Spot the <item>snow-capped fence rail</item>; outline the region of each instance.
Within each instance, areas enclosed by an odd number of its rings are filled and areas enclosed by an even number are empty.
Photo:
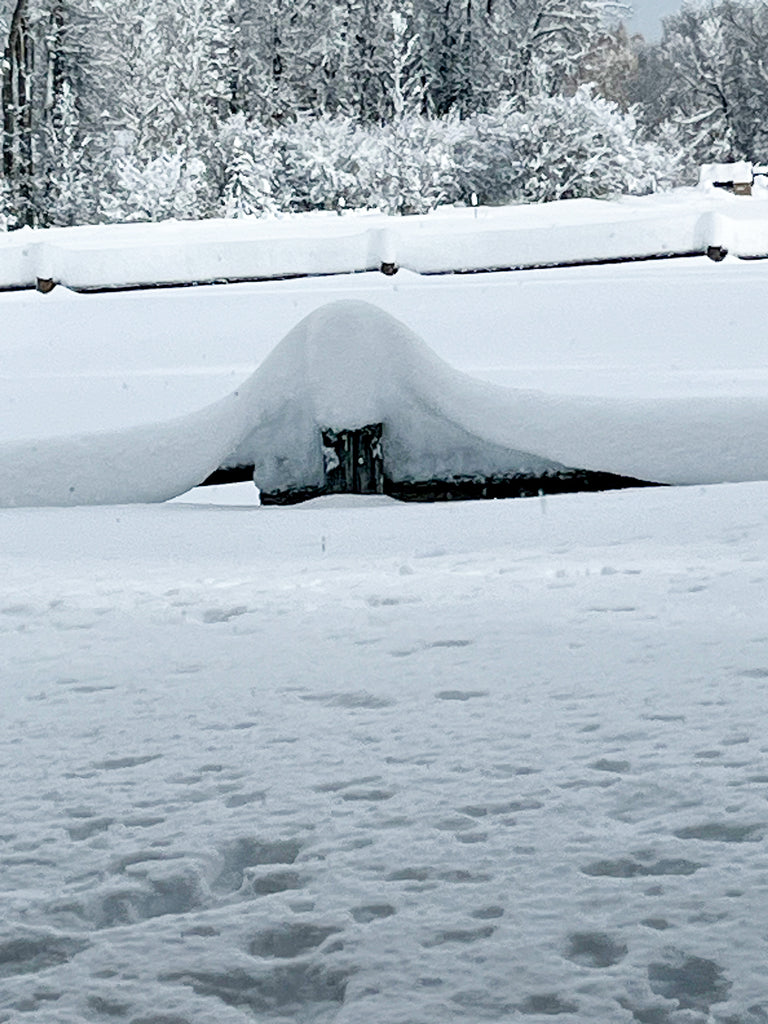
[[[727,252],[743,258],[768,257],[768,199],[736,196],[712,188],[609,201],[578,199],[545,204],[491,209],[441,209],[423,216],[395,218],[372,212],[300,214],[274,218],[22,230],[0,235],[0,289],[38,288],[45,292],[57,283],[78,291],[89,291],[344,274],[404,267],[422,275],[503,270],[708,254],[719,259]]]
[[[378,493],[381,476],[383,492],[413,500],[465,497],[492,497],[551,490],[602,489],[646,482],[681,484],[768,479],[768,395],[633,399],[552,394],[494,386],[452,368],[402,323],[368,302],[336,301],[316,309],[292,329],[248,379],[223,399],[187,415],[126,428],[0,442],[0,507],[161,502],[197,486],[216,471],[247,470],[262,493],[278,505],[340,489]],[[334,486],[332,446],[356,434],[372,454],[370,469],[358,474],[350,460],[342,487]],[[352,459],[366,456],[353,442]]]

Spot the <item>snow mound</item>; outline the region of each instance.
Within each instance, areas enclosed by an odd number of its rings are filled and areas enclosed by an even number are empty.
[[[254,376],[260,399],[260,415],[253,429],[226,461],[226,466],[255,465],[254,480],[264,492],[319,488],[325,482],[321,430],[355,430],[371,424],[383,424],[385,476],[397,481],[443,479],[459,476],[485,477],[518,473],[533,476],[565,468],[552,461],[519,450],[503,427],[513,396],[509,391],[480,382],[450,367],[405,325],[378,308],[363,302],[345,301],[325,305],[299,323],[265,361]]]
[[[626,400],[552,395],[492,386],[453,369],[399,321],[368,303],[341,301],[317,309],[294,328],[251,377],[227,397],[193,414],[123,430],[0,444],[0,506],[81,505],[164,501],[192,489],[220,466],[255,465],[254,479],[262,491],[319,486],[323,483],[322,429],[347,430],[382,422],[385,474],[398,481],[519,474],[535,476],[569,467],[620,474],[663,483],[706,483],[768,479],[768,397],[708,398]]]

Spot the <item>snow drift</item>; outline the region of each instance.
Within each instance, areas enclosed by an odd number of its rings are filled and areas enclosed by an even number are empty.
[[[424,480],[454,476],[539,475],[568,467],[619,474],[662,483],[704,483],[768,479],[768,397],[701,398],[628,400],[547,395],[532,391],[505,389],[476,380],[448,366],[403,324],[374,306],[345,300],[321,307],[298,324],[248,380],[226,398],[191,415],[128,429],[0,445],[0,506],[101,504],[163,501],[194,487],[220,466],[255,465],[254,480],[263,491],[318,486],[324,478],[320,429],[355,429],[371,423],[383,423],[385,473],[394,480]]]

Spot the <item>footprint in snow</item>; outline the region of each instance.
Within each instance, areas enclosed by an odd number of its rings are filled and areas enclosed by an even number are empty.
[[[682,876],[691,875],[701,868],[701,864],[682,858],[664,858],[645,863],[633,858],[626,857],[612,860],[599,860],[581,867],[581,872],[589,876],[596,877],[627,878],[663,876]]]
[[[151,762],[164,756],[160,754],[130,756],[106,759],[105,760],[93,763],[92,767],[99,770],[108,771],[120,770],[137,767]]]
[[[578,1003],[562,998],[556,993],[530,995],[517,1008],[523,1015],[552,1015],[569,1014],[578,1012]]]
[[[599,932],[579,932],[568,935],[568,944],[564,954],[567,959],[580,965],[595,968],[607,968],[620,962],[626,957],[628,950],[626,945],[613,939],[605,933]]]
[[[623,760],[614,760],[602,758],[588,765],[593,770],[617,774],[625,774],[631,770],[630,762]]]
[[[251,610],[246,606],[236,606],[227,608],[212,608],[205,611],[202,616],[203,623],[207,624],[211,624],[227,622],[234,618],[247,614]]]
[[[38,931],[24,931],[0,937],[0,978],[40,972],[52,967],[66,963],[91,945],[88,941],[61,934]]]
[[[485,697],[489,696],[489,691],[471,690],[445,690],[440,691],[435,694],[436,699],[447,701],[458,701],[465,702],[473,699]]]
[[[237,892],[242,887],[247,873],[265,866],[293,865],[303,849],[303,845],[299,840],[291,838],[271,840],[264,840],[247,836],[238,838],[227,844],[222,851],[222,862],[220,870],[211,887],[216,891],[227,893]],[[281,872],[265,873],[260,879],[249,878],[254,892],[262,894],[273,886],[277,886],[270,891],[282,891],[292,888],[298,888],[296,872]]]
[[[668,999],[677,1000],[680,1009],[700,1010],[708,1014],[712,1005],[726,1001],[732,985],[727,979],[721,966],[714,961],[696,956],[689,956],[679,951],[673,951],[666,962],[655,962],[648,965],[649,984],[654,993]]]
[[[366,709],[375,710],[387,708],[394,705],[395,701],[389,698],[380,697],[364,691],[350,691],[300,695],[299,699],[305,702],[317,703],[332,707],[337,707],[349,709]]]
[[[448,944],[460,944],[467,945],[492,936],[497,929],[493,926],[488,925],[472,929],[448,929],[438,932],[434,936],[422,942],[423,948],[431,948]]]
[[[390,904],[366,904],[352,908],[351,913],[354,920],[360,924],[367,924],[377,920],[385,919],[396,914],[396,909]]]
[[[251,955],[263,958],[291,959],[307,953],[319,947],[332,935],[338,934],[340,929],[336,927],[315,925],[307,922],[296,924],[288,924],[275,928],[270,928],[256,934],[250,941],[248,950]]]
[[[685,827],[677,830],[673,833],[677,838],[730,843],[759,842],[762,838],[765,827],[764,823],[759,823],[743,825],[712,822]]]

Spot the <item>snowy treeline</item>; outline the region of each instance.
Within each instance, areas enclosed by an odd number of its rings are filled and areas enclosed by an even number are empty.
[[[610,0],[235,0],[18,0],[8,13],[3,81],[3,173],[0,183],[0,216],[11,226],[230,216],[276,211],[370,207],[393,212],[422,212],[442,203],[494,203],[645,192],[682,181],[694,158],[725,155],[718,119],[706,113],[709,151],[685,93],[666,84],[665,103],[650,93],[667,81],[651,69],[663,57],[607,27],[617,9]],[[632,96],[650,103],[651,110],[629,103]]]
[[[768,4],[762,0],[717,0],[706,5],[685,4],[681,11],[665,20],[662,40],[658,45],[641,48],[631,85],[631,98],[641,101],[644,121],[651,132],[664,123],[674,123],[681,143],[695,163],[732,159],[760,163],[768,161],[768,70],[765,65],[768,48]]]

